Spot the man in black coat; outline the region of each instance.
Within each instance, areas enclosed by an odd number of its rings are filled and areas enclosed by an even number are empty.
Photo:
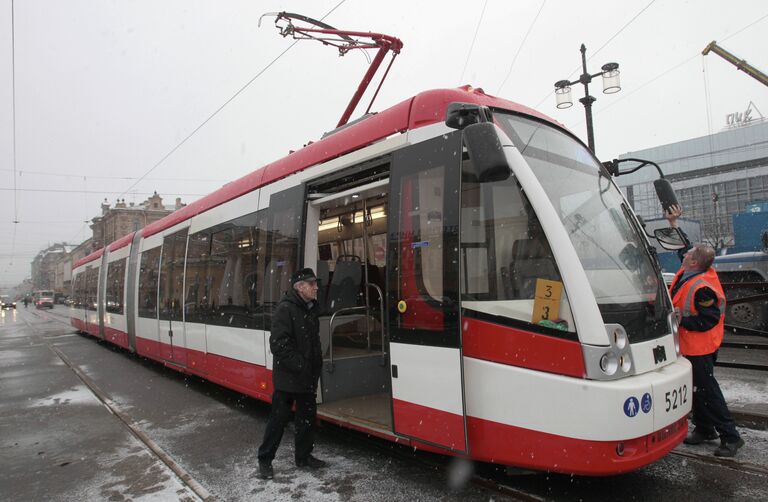
[[[292,289],[282,298],[272,317],[270,345],[273,356],[273,385],[272,406],[263,441],[258,451],[259,476],[270,480],[273,476],[272,463],[282,438],[285,426],[290,419],[291,406],[295,403],[296,409],[294,421],[295,429],[295,463],[302,468],[316,469],[326,466],[325,462],[312,456],[314,427],[316,418],[316,390],[322,367],[322,355],[319,328],[317,298],[317,278],[311,268],[304,268],[291,276]]]

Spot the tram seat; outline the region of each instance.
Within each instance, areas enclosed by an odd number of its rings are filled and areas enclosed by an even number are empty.
[[[538,239],[518,239],[513,244],[513,260],[510,264],[509,273],[513,293],[516,298],[533,298],[535,293],[536,279],[561,280],[549,246]]]
[[[362,284],[363,273],[362,268],[362,263],[359,257],[352,255],[341,255],[337,260],[327,291],[326,304],[321,303],[323,316],[320,321],[320,334],[322,351],[324,356],[328,354],[330,343],[330,321],[332,314],[344,308],[359,306],[358,300]],[[340,317],[335,323],[335,328],[364,317],[358,314],[343,315],[343,321]]]
[[[358,306],[363,274],[362,263],[359,257],[352,255],[341,255],[337,260],[334,273],[329,286],[327,298],[327,306],[326,313],[331,314],[341,309]]]
[[[323,312],[324,314],[327,303],[327,297],[329,284],[330,274],[329,266],[328,262],[324,260],[320,260],[317,264],[317,274],[318,291],[317,302],[321,309],[321,316]]]

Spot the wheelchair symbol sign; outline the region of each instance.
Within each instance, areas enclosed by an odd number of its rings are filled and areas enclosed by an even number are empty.
[[[642,397],[641,402],[641,408],[643,412],[647,414],[651,411],[652,405],[652,399],[650,394],[649,393],[645,393]]]

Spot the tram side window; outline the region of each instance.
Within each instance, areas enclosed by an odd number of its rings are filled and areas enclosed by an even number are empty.
[[[210,292],[210,310],[206,321],[210,324],[255,329],[262,328],[262,305],[264,268],[262,264],[266,253],[266,231],[265,227],[266,209],[230,221],[211,230],[210,254],[205,282]]]
[[[210,285],[206,277],[206,272],[210,255],[211,237],[209,230],[190,235],[187,250],[185,285],[186,289],[185,300],[185,322],[205,323],[210,309]]]
[[[404,287],[405,296],[425,297],[440,301],[443,296],[444,268],[444,226],[443,219],[445,166],[439,166],[428,170],[422,171],[403,181],[403,212],[401,228],[405,238],[401,243],[403,250],[401,278],[404,283],[412,285]]]
[[[87,308],[87,300],[86,277],[86,271],[84,270],[77,276],[79,277],[78,292],[78,306],[82,308]]]
[[[303,211],[302,204],[296,202],[304,200],[304,186],[298,186],[273,195],[270,197],[268,236],[269,241],[263,292],[264,303],[268,305],[278,303],[284,292],[290,288],[290,277],[297,268],[299,263],[299,248]],[[265,319],[265,329],[269,329],[269,315]]]
[[[160,275],[159,280],[159,319],[182,321],[182,313],[183,275],[187,236],[187,229],[185,229],[165,237],[163,242]]]
[[[86,309],[94,311],[97,309],[97,292],[99,269],[89,267],[86,271]]]
[[[118,261],[110,263],[108,266],[106,294],[106,308],[107,312],[124,315],[124,292],[125,270],[126,258]]]
[[[463,170],[461,222],[461,253],[463,276],[461,280],[462,299],[468,308],[481,310],[492,309],[495,314],[531,322],[535,308],[534,295],[538,279],[562,282],[552,251],[538,219],[514,175],[503,181],[479,183],[473,177],[469,159],[465,159]],[[501,305],[498,301],[525,300]],[[479,302],[497,302],[492,308]],[[564,306],[568,303],[563,290]],[[567,325],[573,330],[573,322]],[[567,314],[561,309],[561,314]]]
[[[161,249],[160,246],[143,252],[141,256],[140,265],[138,295],[138,311],[139,317],[150,318],[157,318],[157,305],[158,283],[159,265]]]
[[[77,274],[74,278],[73,283],[73,290],[72,294],[73,306],[78,307],[84,307],[83,292],[83,285],[85,274],[81,272]]]

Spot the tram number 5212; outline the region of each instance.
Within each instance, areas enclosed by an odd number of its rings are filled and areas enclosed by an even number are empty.
[[[674,410],[686,403],[688,399],[688,393],[687,384],[681,386],[678,388],[671,391],[666,392],[665,397],[666,408],[665,411],[668,412],[671,410]]]

